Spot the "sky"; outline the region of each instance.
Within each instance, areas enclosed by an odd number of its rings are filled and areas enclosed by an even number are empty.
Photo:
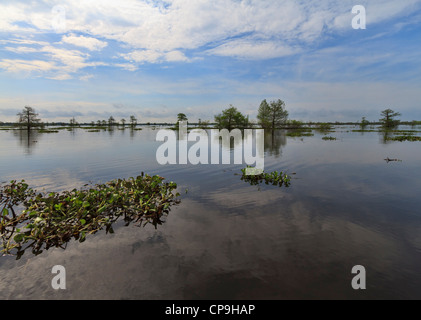
[[[17,121],[16,115],[26,105],[33,106],[44,122],[69,121],[73,116],[79,122],[106,120],[111,116],[118,120],[135,115],[139,122],[174,122],[179,112],[185,113],[190,121],[213,120],[214,116],[232,105],[255,120],[261,100],[284,100],[291,119],[306,121],[360,121],[363,116],[370,120],[378,120],[383,109],[390,108],[401,113],[401,120],[421,120],[421,0],[319,0],[315,1],[269,0],[86,0],[37,1],[0,0],[0,121]],[[352,10],[355,5],[364,6],[365,12]],[[355,29],[355,23],[362,25],[365,16],[365,29]]]

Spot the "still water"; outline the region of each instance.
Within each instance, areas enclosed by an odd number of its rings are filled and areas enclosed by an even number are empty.
[[[380,132],[352,132],[353,127],[336,127],[332,135],[337,141],[324,141],[317,131],[313,137],[293,138],[280,131],[265,136],[265,171],[279,170],[293,175],[290,188],[265,185],[253,186],[240,179],[242,165],[158,165],[155,152],[162,143],[154,141],[159,128],[145,127],[142,131],[121,130],[94,132],[78,129],[51,134],[37,134],[30,137],[18,131],[0,131],[0,182],[25,179],[30,186],[40,191],[59,191],[81,187],[87,183],[102,183],[113,179],[134,177],[142,173],[159,174],[179,185],[181,203],[173,208],[163,224],[156,229],[151,225],[141,228],[134,226],[116,226],[114,234],[96,233],[83,243],[69,242],[66,249],[54,248],[35,256],[28,250],[19,261],[12,256],[0,256],[0,299],[398,299],[421,299],[421,142],[385,142]],[[353,291],[351,269],[356,265],[365,266],[367,273],[367,290]],[[55,290],[51,287],[52,269],[56,264],[66,267],[66,290]],[[398,162],[385,162],[386,157],[403,160]]]

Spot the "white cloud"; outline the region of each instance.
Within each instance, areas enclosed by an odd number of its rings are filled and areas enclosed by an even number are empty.
[[[87,67],[92,67],[106,65],[106,63],[100,62],[88,61],[90,55],[77,50],[71,50],[60,48],[51,45],[47,45],[42,47],[5,47],[5,50],[20,54],[25,53],[35,53],[42,54],[45,58],[45,60],[6,59],[0,60],[0,68],[10,73],[24,74],[29,76],[32,75],[38,76],[43,75],[47,78],[57,80],[64,80],[71,79],[73,74]]]
[[[32,47],[27,47],[21,46],[19,47],[6,47],[4,48],[5,50],[19,54],[26,53],[31,53],[39,51],[37,49]]]
[[[91,51],[99,51],[106,47],[108,45],[107,42],[101,41],[95,38],[82,36],[76,36],[72,34],[68,36],[63,36],[62,41],[62,42],[74,45],[75,46],[86,48]]]
[[[136,50],[127,54],[120,54],[123,58],[129,61],[140,63],[160,63],[165,61],[172,62],[182,62],[180,61],[186,62],[190,60],[181,52],[176,50],[167,52],[163,52],[154,50]]]
[[[50,71],[55,69],[57,66],[52,62],[48,62],[40,60],[31,60],[9,59],[4,59],[0,61],[0,68],[8,72],[13,73],[23,73],[27,74],[35,72],[37,73]]]
[[[224,56],[230,56],[239,58],[252,59],[267,59],[281,57],[293,54],[298,52],[298,50],[291,47],[287,46],[271,41],[255,41],[247,40],[239,39],[241,40],[230,41],[207,51],[208,54]]]
[[[297,46],[316,41],[327,31],[332,32],[351,30],[352,8],[356,2],[352,0],[322,0],[318,1],[270,0],[212,0],[168,0],[159,2],[148,0],[122,0],[117,3],[111,0],[62,0],[61,5],[65,8],[67,32],[62,38],[63,42],[93,51],[103,50],[109,41],[116,41],[132,51],[131,60],[143,63],[159,63],[163,61],[190,61],[185,56],[186,50],[196,50],[214,48],[205,52],[243,58],[264,59],[293,53]],[[54,17],[52,11],[54,3],[46,0],[37,2],[7,1],[0,5],[0,29],[4,31],[39,32],[52,32],[51,22]],[[402,0],[398,1],[382,0],[364,0],[359,3],[367,6],[367,24],[375,24],[405,14],[421,4],[421,0]]]

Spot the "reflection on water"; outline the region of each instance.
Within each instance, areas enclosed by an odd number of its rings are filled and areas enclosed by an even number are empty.
[[[125,130],[111,135],[105,131],[90,133],[76,128],[73,136],[67,131],[43,136],[29,156],[22,157],[26,149],[16,145],[16,135],[0,131],[1,156],[0,161],[0,181],[24,178],[33,188],[68,189],[75,185],[132,176],[139,172],[156,173],[178,183],[183,203],[172,211],[164,225],[157,230],[152,228],[116,227],[114,235],[97,234],[84,243],[71,242],[65,251],[53,249],[38,257],[23,257],[19,262],[8,256],[0,258],[0,298],[156,299],[262,299],[307,298],[312,299],[421,298],[421,199],[418,194],[421,189],[421,144],[417,142],[392,142],[385,144],[378,132],[353,133],[352,128],[344,127],[331,134],[337,141],[323,141],[320,133],[302,139],[286,137],[282,131],[265,134],[265,171],[296,172],[288,189],[262,185],[259,190],[240,180],[242,165],[179,165],[159,166],[154,154],[161,143],[155,141],[157,131],[147,128],[142,131]],[[57,292],[51,288],[51,268],[55,265],[66,266],[67,290]],[[356,265],[364,265],[367,271],[367,291],[356,291],[351,288],[352,268]],[[403,160],[386,163],[386,158]]]
[[[38,130],[23,130],[17,129],[19,130],[13,130],[13,133],[15,137],[16,137],[18,141],[20,146],[24,149],[25,154],[30,154],[32,153],[32,149],[37,145],[39,139],[41,138],[42,134],[39,133]]]
[[[282,154],[282,147],[287,145],[287,140],[285,135],[285,131],[281,130],[266,130],[265,133],[265,152],[267,152],[269,156],[273,156],[276,158],[280,157]]]

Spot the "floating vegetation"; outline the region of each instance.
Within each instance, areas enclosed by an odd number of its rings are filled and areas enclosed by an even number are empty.
[[[81,129],[90,130],[107,130],[107,127],[103,126],[91,126],[89,127],[80,127]]]
[[[356,130],[352,130],[352,132],[379,132],[379,130],[367,129],[360,129]]]
[[[0,187],[0,236],[2,240],[0,244],[0,253],[16,255],[18,260],[27,249],[31,248],[33,254],[37,255],[52,247],[59,247],[64,249],[69,241],[73,238],[83,243],[88,235],[96,233],[105,228],[106,233],[114,233],[112,226],[120,217],[124,220],[126,226],[132,223],[144,226],[149,223],[153,224],[155,228],[163,223],[161,216],[169,213],[171,206],[179,203],[179,194],[172,193],[178,186],[173,182],[164,182],[164,178],[157,176],[151,176],[143,174],[139,177],[126,180],[121,179],[93,186],[87,189],[58,192],[52,192],[47,194],[39,193],[30,188],[24,181],[20,182],[12,181],[7,185]],[[15,208],[19,206],[23,209],[20,214],[16,213]]]
[[[397,133],[410,134],[414,134],[419,132],[421,131],[415,130],[381,130],[383,131],[387,131],[393,133]]]
[[[59,131],[57,130],[43,129],[38,130],[39,133],[59,133]]]
[[[286,136],[291,137],[306,137],[315,136],[313,135],[315,134],[311,133],[311,129],[300,129],[298,130],[290,131],[286,133]]]
[[[421,141],[421,137],[420,136],[408,135],[403,135],[401,136],[389,137],[385,140],[390,141],[401,141],[399,142],[408,141],[414,142],[417,141]]]
[[[337,140],[337,138],[335,137],[328,136],[324,136],[322,139],[326,141],[331,140]]]
[[[321,123],[316,126],[318,127],[315,127],[315,130],[317,130],[321,132],[332,132],[333,126],[329,123]]]
[[[282,187],[284,185],[285,187],[289,187],[290,183],[291,177],[281,171],[282,172],[275,171],[268,173],[264,172],[260,174],[254,175],[246,175],[246,172],[247,168],[251,168],[253,167],[247,166],[248,167],[241,170],[242,171],[242,175],[241,180],[242,180],[251,184],[252,185],[258,185],[264,183],[268,185],[270,184],[276,186]]]
[[[402,160],[398,159],[391,159],[388,157],[385,159],[384,159],[387,163],[392,162],[402,162]]]
[[[92,133],[97,132],[101,132],[101,130],[99,129],[93,129],[91,130],[87,130],[87,132],[91,132]]]

